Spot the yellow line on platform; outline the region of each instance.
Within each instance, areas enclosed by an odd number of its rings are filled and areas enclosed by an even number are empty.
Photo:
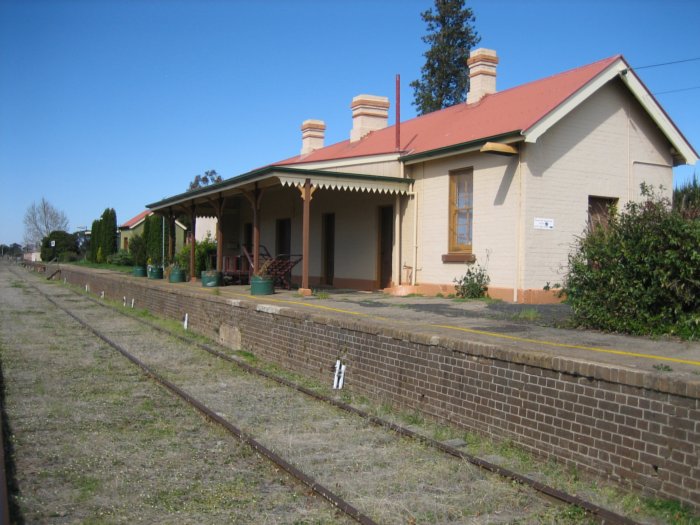
[[[636,357],[648,359],[696,366],[700,366],[700,361],[689,360],[651,354],[646,354],[613,349],[561,343],[544,340],[527,338],[468,328],[449,325],[429,324],[422,324],[422,326],[447,329],[519,342],[530,343],[554,347],[582,350],[599,353],[604,353],[629,357]],[[370,314],[304,302],[276,299],[265,297],[264,301],[288,304],[352,315],[394,322],[415,326],[418,324],[396,319],[391,319]],[[250,300],[250,295],[234,293],[234,295]]]
[[[630,357],[637,357],[655,360],[666,361],[683,364],[687,364],[696,366],[700,366],[700,361],[687,360],[665,356],[660,356],[653,354],[647,354],[611,349],[553,342],[545,340],[533,339],[507,335],[498,333],[448,325],[443,325],[431,324],[430,326],[460,331],[521,342],[532,343],[555,347],[576,349],[594,352],[625,356]]]

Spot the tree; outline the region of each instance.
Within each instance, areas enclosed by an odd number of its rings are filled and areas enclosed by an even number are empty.
[[[63,231],[54,231],[42,240],[41,251],[41,259],[44,261],[51,261],[54,257],[63,262],[78,260],[78,249],[76,236]],[[53,241],[54,246],[50,246]]]
[[[22,255],[22,246],[16,243],[14,243],[8,246],[4,244],[0,245],[0,256],[5,257],[16,257]]]
[[[465,0],[435,0],[435,13],[432,8],[421,13],[421,17],[427,24],[428,34],[421,39],[431,46],[424,54],[426,60],[421,72],[421,79],[413,81],[410,85],[414,90],[414,104],[421,115],[445,108],[464,101],[469,88],[469,73],[467,65],[470,50],[480,42],[480,38],[473,24],[475,17],[471,8],[465,7]]]
[[[46,237],[53,231],[64,231],[68,230],[68,220],[63,212],[53,207],[43,196],[41,200],[38,204],[33,202],[26,211],[24,216],[25,234],[25,243],[37,246],[41,244],[42,240]]]
[[[163,260],[164,238],[167,239],[169,231],[168,221],[164,221],[163,217],[159,215],[154,214],[147,217],[146,222],[145,220],[143,235],[146,247],[147,256],[151,264],[158,266],[164,264]],[[165,237],[162,236],[165,232]]]
[[[115,210],[111,208],[106,208],[103,213],[100,220],[100,247],[102,250],[102,254],[104,259],[116,252],[117,248],[117,219]]]
[[[100,248],[101,242],[101,220],[94,220],[92,224],[91,229],[89,243],[89,255],[88,259],[92,262],[98,262],[97,257]]]
[[[214,170],[208,170],[202,175],[196,175],[193,181],[190,183],[187,191],[191,191],[208,186],[209,185],[222,182],[222,177]]]
[[[683,216],[688,219],[700,219],[700,180],[696,173],[692,180],[674,189],[673,194],[673,208]]]

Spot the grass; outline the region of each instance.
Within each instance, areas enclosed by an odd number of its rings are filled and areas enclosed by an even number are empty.
[[[539,320],[541,317],[540,313],[534,308],[525,308],[512,316],[514,320],[530,321],[531,322]]]
[[[643,499],[642,502],[645,508],[653,514],[663,519],[669,523],[673,523],[677,525],[700,525],[700,516],[694,515],[692,509],[677,502],[661,499]]]
[[[111,264],[107,263],[94,263],[84,260],[83,261],[79,261],[61,264],[69,264],[88,268],[101,269],[111,270],[116,271],[123,273],[131,273],[134,266],[128,266]]]
[[[330,294],[328,292],[317,290],[313,290],[312,295],[318,299],[328,299],[330,298]]]
[[[495,299],[488,296],[477,298],[466,298],[458,297],[452,294],[447,296],[455,302],[459,303],[472,302],[476,301],[477,302],[483,302],[487,304],[492,304],[501,303],[504,301],[500,299]]]

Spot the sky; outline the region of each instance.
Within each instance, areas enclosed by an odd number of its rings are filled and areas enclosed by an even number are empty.
[[[301,123],[310,118],[326,121],[326,145],[347,139],[351,126],[350,100],[359,93],[389,96],[391,104],[389,124],[394,124],[395,74],[401,74],[401,120],[416,116],[410,82],[420,77],[426,46],[421,39],[427,30],[419,14],[433,5],[431,0],[0,0],[0,244],[24,243],[23,217],[28,207],[43,197],[68,217],[71,232],[91,225],[106,208],[115,208],[119,225],[144,210],[145,205],[185,191],[195,176],[213,168],[225,179],[300,153]],[[499,57],[497,86],[499,91],[621,53],[633,68],[684,60],[688,62],[636,70],[640,77],[696,150],[700,150],[700,59],[700,24],[699,0],[467,0],[474,13],[481,46],[497,50]],[[675,185],[688,181],[700,166],[674,169]]]

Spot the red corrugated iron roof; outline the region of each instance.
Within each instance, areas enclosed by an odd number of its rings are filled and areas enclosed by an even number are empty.
[[[154,212],[150,210],[146,210],[124,223],[118,228],[125,229],[129,229],[136,225],[146,217]]]
[[[561,104],[622,56],[618,55],[549,77],[486,96],[475,104],[461,103],[445,109],[401,122],[401,151],[403,155],[412,155],[509,133],[527,130]],[[272,165],[289,165],[382,154],[395,152],[395,126],[390,126],[381,130],[375,131],[356,142],[344,141],[322,148],[304,156],[297,156],[278,162]]]

